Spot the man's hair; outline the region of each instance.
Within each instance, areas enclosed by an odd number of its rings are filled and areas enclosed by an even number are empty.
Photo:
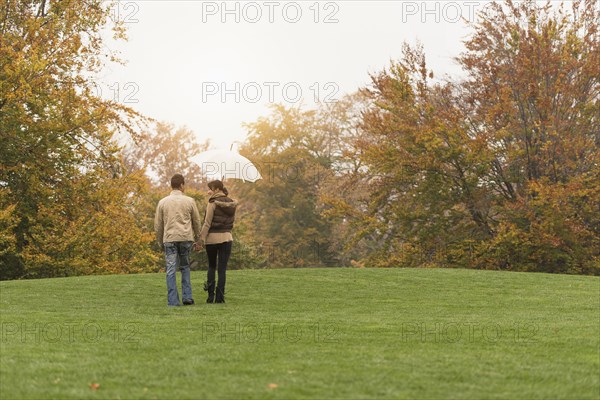
[[[171,179],[171,185],[172,189],[179,189],[185,183],[184,178],[181,174],[175,174]]]

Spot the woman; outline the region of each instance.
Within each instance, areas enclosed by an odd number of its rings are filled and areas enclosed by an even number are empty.
[[[231,232],[234,223],[236,208],[238,203],[227,196],[228,192],[220,180],[215,180],[208,183],[208,189],[209,199],[206,211],[204,224],[201,231],[200,238],[200,243],[204,244],[208,258],[209,266],[207,276],[207,282],[204,289],[208,292],[207,303],[224,303],[227,264],[231,253],[233,238]],[[215,296],[215,272],[218,268],[218,280],[216,288],[216,299]]]

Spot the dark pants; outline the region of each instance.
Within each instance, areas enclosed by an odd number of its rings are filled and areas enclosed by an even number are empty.
[[[213,290],[215,283],[215,272],[218,268],[217,296],[218,300],[224,298],[226,278],[226,269],[229,257],[230,257],[232,246],[232,241],[216,244],[207,244],[205,245],[209,266],[207,274],[209,293]]]

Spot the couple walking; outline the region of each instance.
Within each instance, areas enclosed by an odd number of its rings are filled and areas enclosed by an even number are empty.
[[[206,250],[209,264],[207,275],[207,282],[204,288],[208,293],[207,303],[224,303],[227,263],[231,253],[233,238],[231,232],[234,222],[237,202],[228,197],[228,192],[220,180],[215,180],[208,183],[209,197],[203,224],[201,224],[198,210],[194,198],[184,195],[185,185],[184,176],[177,174],[171,178],[171,194],[159,201],[156,211],[154,224],[158,245],[164,249],[166,261],[166,278],[169,306],[180,306],[176,280],[177,263],[181,272],[183,305],[194,305],[190,277],[190,255],[192,248],[196,251],[201,251],[203,246]],[[218,269],[218,281],[215,288],[215,273]]]

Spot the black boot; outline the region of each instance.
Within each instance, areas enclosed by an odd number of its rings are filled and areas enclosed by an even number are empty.
[[[216,294],[216,298],[215,303],[225,303],[224,292],[224,288],[218,287],[217,286]]]
[[[208,296],[206,302],[209,303],[214,303],[215,299],[215,285],[214,281],[211,283],[210,284],[207,280],[204,285],[204,290],[208,292]]]

